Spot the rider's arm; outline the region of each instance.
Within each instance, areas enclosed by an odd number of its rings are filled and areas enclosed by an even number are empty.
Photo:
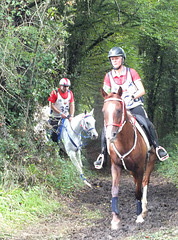
[[[145,94],[145,90],[140,77],[138,73],[137,73],[135,69],[130,68],[130,71],[132,79],[137,89],[137,90],[132,96],[133,99],[136,99],[143,96]]]
[[[53,103],[51,105],[51,109],[55,111],[55,112],[59,114],[59,116],[63,117],[61,118],[66,118],[67,116],[61,112],[58,108],[57,109]]]
[[[145,90],[143,85],[141,81],[142,80],[138,80],[134,82],[137,88],[137,90],[133,95],[133,99],[136,99],[144,95],[145,94]]]
[[[104,78],[103,89],[108,95],[111,91],[111,85],[108,73],[107,73]]]
[[[73,101],[71,104],[70,102],[70,114],[73,118],[75,111],[75,105]]]

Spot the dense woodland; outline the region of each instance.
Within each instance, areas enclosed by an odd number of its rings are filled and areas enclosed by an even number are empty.
[[[33,132],[34,123],[34,113],[39,105],[43,106],[48,104],[48,97],[51,91],[58,86],[59,80],[63,77],[68,77],[72,83],[71,89],[74,93],[77,114],[86,110],[95,109],[96,127],[100,134],[103,122],[101,109],[103,102],[100,92],[105,74],[111,67],[107,56],[110,49],[114,46],[121,46],[126,51],[126,66],[135,68],[142,78],[146,91],[144,98],[145,107],[159,134],[160,140],[169,135],[174,135],[176,131],[177,111],[176,107],[177,89],[177,28],[176,17],[178,8],[176,0],[129,0],[125,1],[109,0],[19,0],[2,0],[0,7],[0,129],[1,136],[0,143],[0,167],[2,171],[9,169],[13,172],[14,168],[8,162],[15,163],[28,160],[36,163],[39,158],[41,143],[35,140]],[[25,173],[18,172],[18,178],[23,177]],[[0,175],[2,181],[5,175]]]

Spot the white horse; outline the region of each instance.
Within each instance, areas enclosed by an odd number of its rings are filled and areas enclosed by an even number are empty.
[[[94,108],[90,113],[86,112],[78,115],[73,118],[71,122],[67,119],[64,120],[64,122],[60,128],[60,140],[63,144],[66,152],[73,164],[76,168],[85,184],[86,184],[91,187],[90,183],[87,181],[83,174],[81,157],[82,139],[82,132],[84,132],[89,138],[93,139],[97,139],[98,135],[98,134],[95,128],[95,120],[93,116],[93,114]]]
[[[67,154],[76,168],[85,184],[86,184],[91,187],[92,186],[88,183],[83,174],[82,167],[81,155],[82,141],[82,132],[84,132],[87,137],[92,139],[96,139],[98,136],[98,134],[95,128],[95,120],[93,116],[93,113],[94,109],[89,113],[85,112],[74,117],[70,123],[68,119],[63,120],[65,121],[64,122],[61,127],[59,125],[59,130],[61,130],[59,134],[59,144],[62,142],[65,150]],[[34,127],[34,131],[36,136],[41,136],[41,140],[45,143],[50,140],[49,139],[46,133],[50,131],[52,127],[48,122],[50,110],[50,106],[43,106],[45,107],[38,106],[38,110],[34,115],[34,120],[39,123]]]

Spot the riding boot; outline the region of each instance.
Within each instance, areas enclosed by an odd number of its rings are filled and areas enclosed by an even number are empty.
[[[101,152],[98,157],[96,161],[94,163],[95,168],[97,169],[101,169],[102,167],[106,167],[107,165],[107,156],[108,154],[107,149],[107,145],[105,135],[105,130],[103,127],[101,138]]]
[[[156,154],[159,160],[162,161],[166,160],[169,156],[167,152],[164,148],[160,146],[158,140],[156,130],[155,130],[153,125],[151,123],[149,127],[150,132],[150,136],[152,144],[154,147],[156,151]]]

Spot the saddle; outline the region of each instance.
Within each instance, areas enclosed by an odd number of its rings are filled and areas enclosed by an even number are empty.
[[[149,128],[147,122],[143,116],[136,114],[134,114],[134,116],[136,119],[136,127],[144,139],[145,143],[146,141],[147,149],[150,150],[151,145],[152,145],[150,137]]]

